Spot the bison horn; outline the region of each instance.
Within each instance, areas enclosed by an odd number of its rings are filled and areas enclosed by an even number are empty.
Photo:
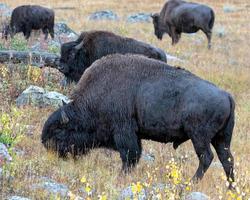
[[[159,13],[153,13],[155,14],[151,14],[151,18],[154,18],[152,19],[157,18],[159,17]]]
[[[63,100],[62,99],[62,105],[64,106],[68,104]]]
[[[82,40],[79,44],[74,47],[77,51],[78,50],[82,48],[84,42]]]
[[[61,112],[62,123],[65,124],[67,124],[69,121],[69,119],[65,111],[63,109]]]

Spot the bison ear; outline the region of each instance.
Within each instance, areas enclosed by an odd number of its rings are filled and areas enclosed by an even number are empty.
[[[62,109],[61,112],[61,116],[62,122],[63,124],[67,124],[69,121],[69,119],[65,111]]]
[[[73,48],[78,51],[79,50],[83,47],[83,43],[85,42],[82,41]]]

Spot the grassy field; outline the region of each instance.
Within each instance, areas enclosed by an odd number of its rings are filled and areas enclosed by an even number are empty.
[[[212,199],[250,199],[250,193],[250,65],[250,25],[249,21],[250,13],[250,5],[248,0],[200,0],[201,3],[208,4],[214,9],[216,16],[211,50],[207,50],[207,41],[204,34],[200,32],[193,36],[183,34],[179,43],[175,46],[171,46],[171,39],[166,35],[161,42],[153,35],[153,25],[149,23],[142,23],[130,24],[125,21],[127,15],[139,12],[159,12],[164,2],[163,0],[143,0],[139,1],[133,0],[66,0],[45,0],[41,1],[33,0],[3,0],[2,2],[13,8],[23,4],[38,4],[53,8],[72,6],[74,10],[65,10],[55,9],[56,15],[56,21],[64,21],[76,32],[95,29],[108,30],[122,35],[132,37],[150,43],[163,49],[170,54],[178,57],[184,61],[169,61],[169,64],[182,66],[201,77],[214,83],[232,94],[236,102],[236,122],[232,142],[232,151],[235,158],[236,190],[228,193],[223,168],[211,166],[200,183],[186,186],[186,182],[194,173],[199,163],[191,143],[187,142],[179,147],[176,151],[172,148],[172,144],[162,144],[150,141],[143,141],[144,152],[155,154],[155,161],[151,163],[141,160],[137,168],[128,176],[120,174],[121,163],[118,153],[99,149],[75,162],[71,160],[65,161],[58,159],[55,155],[46,152],[40,141],[41,130],[46,119],[55,109],[51,108],[41,109],[30,106],[18,109],[15,105],[15,98],[30,84],[42,86],[50,90],[54,90],[68,95],[74,87],[73,85],[66,89],[60,87],[59,82],[63,75],[53,69],[37,69],[31,66],[6,64],[0,66],[0,108],[1,112],[0,133],[6,133],[13,144],[9,151],[13,153],[15,148],[25,153],[20,155],[13,154],[13,162],[4,168],[12,178],[3,181],[2,188],[2,198],[15,194],[33,199],[48,199],[48,195],[41,190],[33,190],[30,186],[39,181],[39,177],[45,176],[68,186],[71,192],[70,198],[74,200],[74,195],[84,196],[85,199],[117,199],[121,190],[134,183],[134,193],[140,191],[141,187],[150,189],[156,183],[166,183],[172,185],[168,189],[154,192],[158,199],[179,199],[184,195],[194,191],[203,192]],[[110,9],[117,13],[120,19],[119,21],[90,21],[86,18],[92,11]],[[227,5],[232,5],[240,10],[233,12],[225,13],[222,7]],[[26,45],[23,36],[19,35],[17,40],[19,45]],[[220,38],[218,32],[224,27],[224,35]],[[32,131],[28,134],[27,125],[32,125]],[[89,189],[94,191],[93,194],[85,194]],[[6,45],[4,41],[0,40],[1,45]],[[216,155],[214,161],[219,162]],[[55,199],[60,197],[49,197]]]

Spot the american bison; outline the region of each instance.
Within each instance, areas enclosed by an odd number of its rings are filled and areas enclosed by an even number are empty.
[[[212,30],[214,23],[215,16],[213,10],[208,6],[195,3],[187,2],[180,0],[168,0],[165,4],[160,13],[155,13],[157,14],[152,15],[155,33],[158,39],[162,39],[164,33],[167,33],[172,39],[172,45],[177,44],[181,36],[181,33],[194,33],[198,31],[198,30],[202,30],[205,34],[208,40],[208,48],[211,48],[211,42]]]
[[[6,25],[3,29],[2,35],[6,40],[9,34],[12,38],[16,33],[22,32],[27,40],[30,36],[32,30],[37,30],[42,29],[42,30],[45,35],[45,39],[47,39],[49,33],[53,39],[54,37],[54,19],[55,15],[53,10],[43,7],[35,5],[24,5],[18,7],[13,10],[11,17],[10,24]]]
[[[69,83],[73,81],[78,82],[80,79],[84,71],[96,60],[100,58],[109,54],[119,53],[122,54],[130,53],[137,54],[141,54],[151,58],[158,59],[167,62],[166,55],[163,50],[152,46],[143,42],[141,42],[131,38],[122,37],[113,33],[105,31],[91,31],[87,32],[83,32],[76,41],[66,43],[61,46],[61,57],[58,64],[59,66],[59,71],[63,73],[66,77]]]
[[[233,164],[233,157],[230,151],[230,146],[234,124],[234,101],[230,94],[220,89],[213,84],[198,77],[183,69],[170,66],[162,62],[139,55],[125,55],[113,54],[100,59],[93,63],[91,67],[87,69],[79,81],[76,89],[72,96],[72,102],[63,106],[53,113],[45,123],[42,132],[41,141],[46,148],[56,151],[60,157],[67,157],[68,152],[74,156],[85,154],[91,149],[101,147],[110,148],[119,152],[123,165],[123,170],[128,171],[137,164],[140,158],[142,149],[141,140],[145,139],[165,143],[172,142],[175,149],[190,138],[199,159],[199,166],[194,176],[194,180],[200,180],[213,160],[213,155],[210,145],[211,143],[214,147],[227,175],[228,180],[234,181]]]

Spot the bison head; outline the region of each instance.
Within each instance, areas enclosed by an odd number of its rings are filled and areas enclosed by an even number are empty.
[[[41,140],[46,149],[54,151],[58,153],[59,157],[63,157],[63,158],[67,157],[67,153],[71,153],[74,157],[86,153],[88,150],[88,146],[91,146],[89,136],[84,130],[82,120],[79,118],[77,113],[70,103],[60,108],[51,115],[45,123],[42,132]]]
[[[164,33],[167,33],[171,38],[170,32],[171,34],[170,29],[170,25],[167,23],[162,23],[160,19],[160,15],[157,13],[156,13],[152,15],[151,16],[153,20],[154,29],[156,37],[161,40],[162,40]]]
[[[2,30],[2,39],[5,38],[7,40],[9,33],[10,35],[11,29],[9,24],[4,24]]]
[[[64,43],[61,47],[61,56],[59,62],[59,68],[58,66],[59,71],[63,73],[68,79],[70,82],[75,81],[75,82],[79,81],[79,80],[85,69],[84,62],[86,60],[83,47],[83,42],[78,43],[77,41],[73,41],[73,42]]]
[[[11,27],[10,24],[4,24],[2,30],[2,38],[5,38],[7,40],[8,39],[8,35],[12,36],[11,37],[12,39],[17,32],[16,29],[16,27]]]
[[[163,33],[165,33],[161,31],[160,22],[160,15],[158,13],[154,13],[156,14],[151,15],[152,19],[153,19],[154,31],[157,38],[161,40],[163,36]]]

